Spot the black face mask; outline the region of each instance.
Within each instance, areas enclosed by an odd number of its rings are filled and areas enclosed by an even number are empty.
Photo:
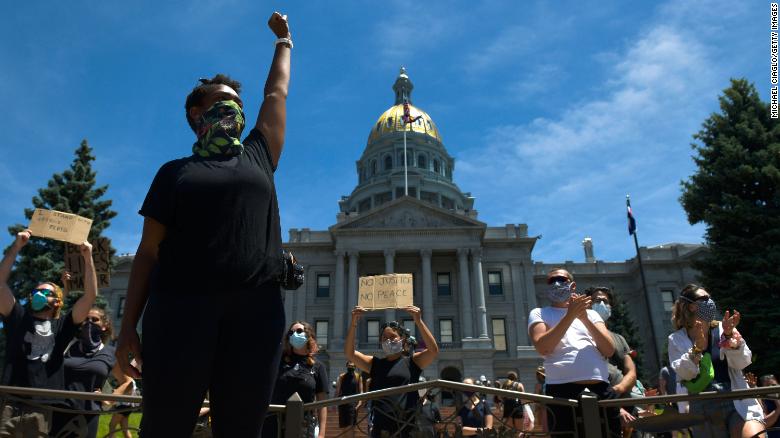
[[[101,338],[102,332],[101,328],[95,322],[87,321],[82,324],[78,337],[81,351],[88,355],[92,355],[99,350],[103,338]]]
[[[355,367],[347,367],[347,371],[351,373],[355,371]]]

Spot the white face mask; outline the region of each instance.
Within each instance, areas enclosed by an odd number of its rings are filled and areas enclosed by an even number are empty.
[[[396,354],[401,352],[403,348],[403,343],[400,339],[396,341],[394,341],[387,339],[382,344],[382,348],[383,352],[387,355],[391,355]]]

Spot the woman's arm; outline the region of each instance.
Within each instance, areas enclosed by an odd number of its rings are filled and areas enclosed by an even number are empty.
[[[420,369],[424,369],[432,363],[439,354],[439,348],[434,337],[427,326],[422,319],[420,309],[415,306],[409,306],[404,309],[413,317],[414,322],[420,333],[422,338],[426,345],[426,349],[422,351],[413,354],[413,359],[415,363]]]
[[[257,119],[256,126],[262,133],[266,140],[275,167],[278,164],[284,143],[286,125],[286,105],[290,76],[290,64],[291,46],[282,42],[276,45],[273,59],[264,90],[264,99]],[[291,38],[289,27],[286,17],[274,11],[267,24],[277,38]]]
[[[366,372],[370,372],[373,356],[366,355],[360,352],[355,350],[355,333],[360,316],[366,311],[362,307],[356,306],[352,312],[352,318],[345,342],[344,352],[347,359],[352,362],[355,363],[356,367]]]
[[[149,294],[149,282],[151,273],[158,259],[158,248],[166,233],[166,227],[159,222],[147,216],[144,221],[144,225],[141,240],[132,265],[128,286],[126,300],[119,338],[116,350],[117,363],[124,373],[134,378],[141,378],[140,370],[130,364],[129,354],[132,354],[136,362],[142,368],[142,361],[140,340],[136,328]]]
[[[80,247],[80,251],[84,261],[84,293],[76,302],[73,306],[71,314],[71,318],[76,325],[80,324],[85,320],[97,297],[97,279],[92,252],[92,245],[85,241]]]
[[[686,345],[691,342],[686,342],[682,338],[684,335],[682,330],[671,334],[668,338],[668,356],[670,365],[677,374],[680,381],[689,380],[694,379],[699,373],[699,366],[697,360],[696,363],[690,353],[690,346]]]
[[[32,234],[30,230],[25,230],[17,234],[14,243],[9,247],[0,263],[0,315],[5,317],[9,315],[16,302],[14,295],[7,283],[14,263],[19,252],[28,242]]]
[[[323,407],[318,409],[319,428],[319,433],[318,438],[325,438],[326,431],[327,427],[327,407]],[[316,395],[317,400],[323,400],[327,399],[327,392],[321,392]]]

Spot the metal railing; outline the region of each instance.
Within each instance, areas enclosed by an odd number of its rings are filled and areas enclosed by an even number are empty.
[[[315,413],[319,409],[362,403],[385,403],[392,397],[424,390],[429,394],[448,392],[455,406],[441,407],[442,415],[432,428],[433,434],[425,433],[420,426],[419,405],[410,410],[406,404],[380,414],[397,422],[397,427],[380,436],[404,438],[440,437],[457,438],[474,434],[472,429],[465,434],[459,412],[472,406],[462,395],[480,393],[480,400],[490,402],[494,398],[516,401],[521,410],[527,403],[536,407],[536,423],[532,429],[525,423],[519,426],[513,417],[506,418],[497,408],[489,412],[494,418],[493,426],[479,429],[477,435],[490,438],[546,436],[572,436],[588,438],[607,436],[621,436],[609,429],[608,410],[622,407],[645,406],[665,406],[668,413],[672,403],[706,400],[777,399],[780,387],[776,386],[719,392],[705,392],[693,395],[675,395],[599,400],[587,391],[577,400],[560,398],[443,380],[434,380],[309,403],[304,403],[296,393],[283,405],[270,405],[267,416],[277,418],[277,436],[288,438],[311,438]],[[47,390],[31,388],[0,386],[0,397],[4,403],[14,403],[76,415],[98,415],[141,411],[142,397],[82,392]],[[651,433],[665,431],[679,430],[681,422],[691,423],[702,420],[692,414],[678,414],[674,412],[640,418],[628,425],[637,430]],[[127,408],[92,411],[79,410],[42,404],[39,399],[69,399],[117,402],[139,405]],[[363,409],[352,425],[328,433],[328,438],[371,436],[371,412]],[[544,416],[553,415],[552,406],[565,409],[575,418],[573,429],[548,432]]]

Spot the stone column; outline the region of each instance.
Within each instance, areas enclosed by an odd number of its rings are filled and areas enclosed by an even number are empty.
[[[463,338],[470,339],[473,337],[473,321],[472,317],[470,283],[468,261],[469,248],[458,248],[457,253],[459,268],[459,294],[461,298],[460,303],[460,309],[461,329]]]
[[[384,249],[385,267],[385,274],[390,274],[394,273],[394,264],[395,250],[391,249]],[[395,320],[395,313],[396,313],[394,309],[386,309],[384,312],[385,318],[385,322],[387,322]]]
[[[345,315],[345,308],[344,271],[344,262],[345,252],[342,250],[336,250],[334,254],[336,258],[335,283],[334,292],[334,304],[333,339],[344,339],[345,335],[344,331]],[[349,310],[351,316],[351,307]]]
[[[351,316],[352,309],[357,305],[358,285],[359,278],[358,275],[358,267],[359,251],[348,251],[349,261],[348,286],[348,298],[347,296],[348,310]]]
[[[477,324],[480,339],[488,339],[487,318],[485,299],[484,280],[482,270],[482,252],[481,248],[471,250],[473,272],[475,284],[475,289],[477,312]]]
[[[524,278],[522,270],[522,261],[510,260],[510,269],[514,307],[516,318],[516,325],[517,345],[525,346],[529,345],[527,325],[528,312],[527,307],[527,303],[524,291]]]
[[[430,330],[434,329],[433,301],[431,263],[432,253],[432,249],[424,249],[420,251],[422,262],[422,276],[423,288],[422,310],[423,320]]]

